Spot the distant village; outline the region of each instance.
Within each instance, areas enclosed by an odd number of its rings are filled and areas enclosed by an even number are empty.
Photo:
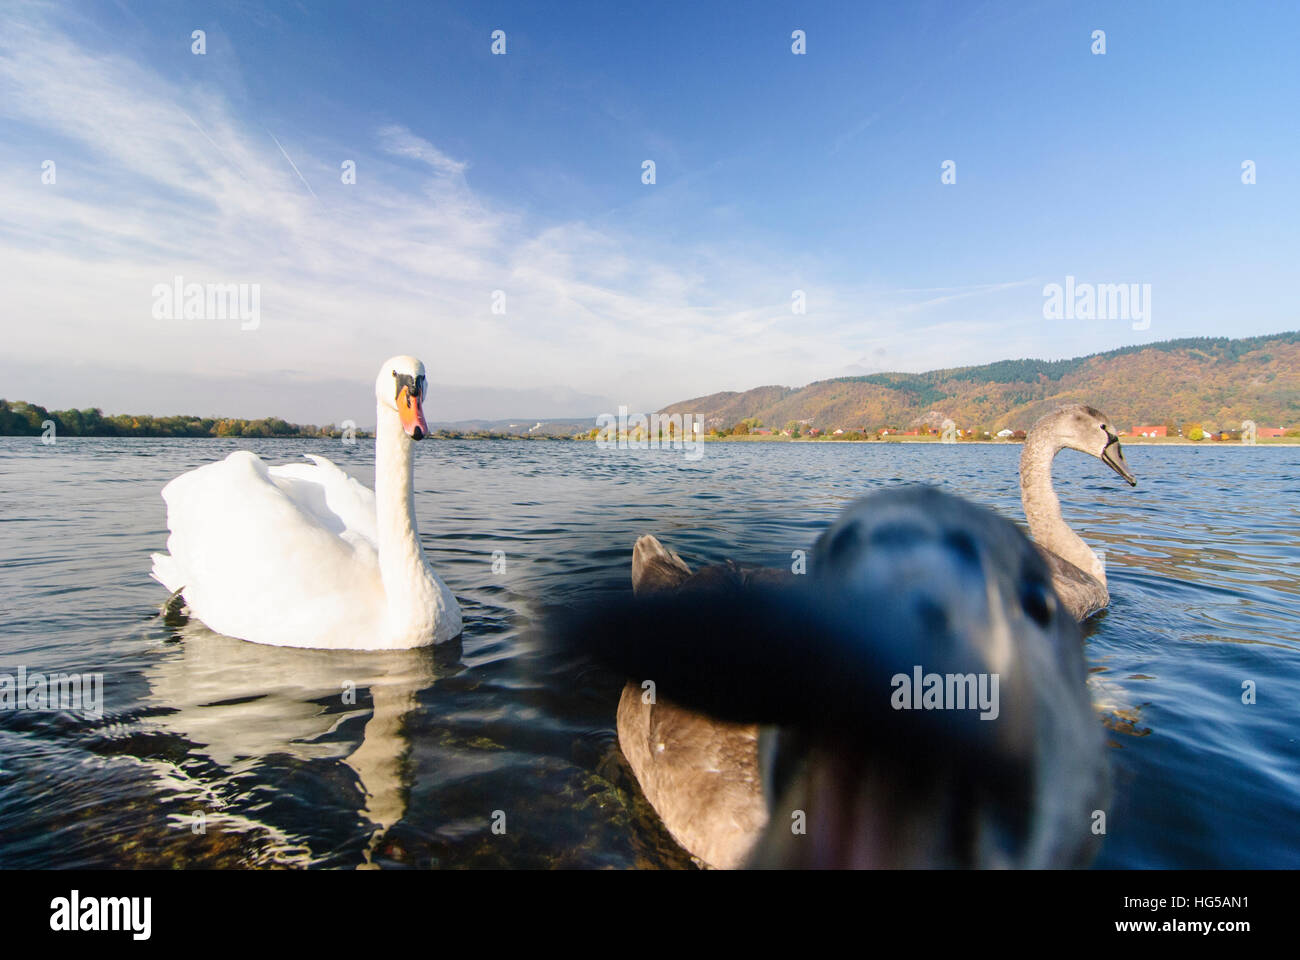
[[[756,418],[747,418],[729,427],[709,427],[708,436],[717,439],[732,437],[786,439],[892,440],[937,438],[973,441],[1023,441],[1026,437],[1026,430],[1005,428],[995,432],[985,430],[961,428],[937,414],[930,414],[920,422],[915,422],[905,429],[900,427],[823,429],[813,425],[813,420],[790,421],[782,428],[764,425]],[[1278,440],[1286,438],[1300,439],[1300,426],[1252,426],[1248,420],[1240,430],[1209,430],[1199,423],[1177,424],[1172,423],[1136,425],[1117,434],[1128,441],[1142,440],[1239,442],[1243,440]]]

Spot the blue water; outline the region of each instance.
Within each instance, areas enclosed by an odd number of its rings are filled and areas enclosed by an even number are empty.
[[[166,544],[162,484],[184,471],[244,447],[277,462],[323,452],[369,483],[374,475],[370,449],[326,441],[145,440],[0,438],[0,672],[103,672],[104,712],[99,720],[68,712],[0,711],[0,866],[690,866],[646,806],[618,753],[612,725],[617,688],[594,672],[549,664],[533,632],[540,610],[627,583],[632,542],[652,531],[693,563],[733,559],[786,565],[849,500],[878,485],[917,481],[937,483],[1019,520],[1015,445],[711,444],[696,463],[672,451],[607,451],[568,442],[432,441],[417,446],[417,513],[427,554],[464,606],[465,632],[459,651],[370,654],[265,648],[213,635],[196,625],[173,631],[155,615],[166,593],[148,577],[149,554]],[[1125,451],[1141,484],[1131,490],[1095,460],[1066,452],[1054,470],[1066,516],[1092,546],[1105,551],[1113,606],[1088,629],[1087,656],[1115,776],[1100,867],[1300,866],[1300,447],[1132,446]],[[1243,683],[1254,687],[1255,703],[1243,703]]]

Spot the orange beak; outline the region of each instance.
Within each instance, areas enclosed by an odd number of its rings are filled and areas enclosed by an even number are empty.
[[[413,395],[407,387],[402,387],[397,396],[397,407],[401,424],[407,435],[418,441],[428,434],[428,426],[423,413],[421,399],[418,395]]]

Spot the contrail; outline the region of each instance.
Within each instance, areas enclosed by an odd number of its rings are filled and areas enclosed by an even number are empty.
[[[247,181],[247,176],[239,165],[235,163],[190,115],[183,110],[181,110],[182,115],[187,119],[214,148],[222,158],[232,167],[237,171],[241,177]]]
[[[278,148],[287,161],[314,199],[319,199],[310,185],[284,149],[276,137],[268,130],[268,134],[275,143]]]

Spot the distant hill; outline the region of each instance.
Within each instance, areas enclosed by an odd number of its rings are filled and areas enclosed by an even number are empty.
[[[765,386],[742,392],[722,392],[673,404],[660,412],[701,415],[709,428],[729,427],[749,417],[778,429],[791,421],[806,421],[822,431],[936,426],[948,417],[964,429],[1028,429],[1038,417],[1065,401],[1083,401],[1100,408],[1124,431],[1138,425],[1201,423],[1207,430],[1236,429],[1248,418],[1263,426],[1293,426],[1300,423],[1300,331],[1252,338],[1194,338],[1139,345],[1067,360],[1006,360],[984,365],[916,373],[881,373],[819,381],[800,388]]]

